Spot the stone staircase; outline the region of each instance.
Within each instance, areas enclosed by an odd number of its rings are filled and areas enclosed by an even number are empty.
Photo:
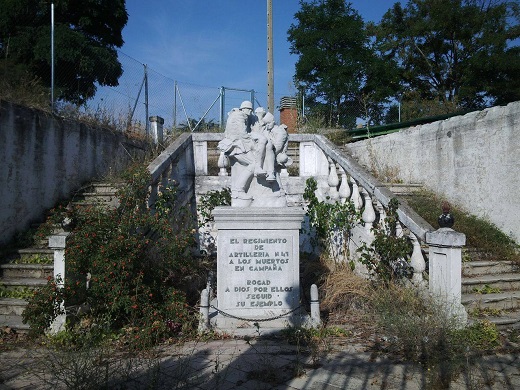
[[[45,285],[48,277],[53,275],[53,251],[49,249],[38,247],[33,247],[16,250],[9,255],[9,262],[0,266],[1,277],[0,278],[0,290],[2,293],[0,300],[0,327],[7,327],[21,331],[28,331],[29,325],[22,323],[22,314],[28,302],[24,299],[34,289]]]
[[[507,261],[500,260],[492,253],[483,252],[476,248],[467,248],[464,251],[462,269],[462,303],[465,307],[470,321],[486,319],[495,324],[500,329],[520,329],[520,266]],[[399,184],[389,183],[384,185],[405,202],[409,196],[419,196],[422,188],[421,184]]]
[[[520,273],[517,265],[510,262],[494,259],[492,254],[481,252],[473,248],[467,248],[465,252],[468,261],[464,261],[462,267],[462,304],[466,307],[470,320],[486,319],[496,324],[499,329],[520,329]]]
[[[517,266],[509,262],[497,260],[490,254],[481,252],[472,248],[466,248],[463,265],[462,292],[462,303],[466,308],[472,320],[485,318],[496,324],[500,328],[520,328],[520,273]],[[21,315],[27,304],[26,299],[9,297],[9,291],[18,291],[14,296],[27,294],[32,289],[45,285],[48,277],[53,275],[53,251],[47,248],[47,241],[40,241],[30,248],[23,248],[15,250],[0,260],[0,328],[7,327],[21,331],[25,331],[29,329],[28,325],[22,323]],[[117,185],[106,183],[93,183],[79,190],[70,203],[77,206],[97,205],[102,204],[108,207],[116,207],[118,203],[116,192]],[[405,197],[419,190],[421,186],[413,184],[386,184],[389,188],[401,197]]]
[[[118,207],[119,203],[118,199],[116,195],[118,185],[110,182],[96,182],[88,185],[79,190],[70,203],[77,206],[102,205],[109,207]]]
[[[27,304],[26,297],[31,294],[32,290],[45,285],[48,277],[52,277],[54,268],[53,263],[54,251],[48,248],[48,241],[35,239],[33,247],[14,249],[0,259],[0,328],[8,327],[20,332],[25,332],[29,330],[29,325],[22,323],[22,314]],[[75,194],[70,203],[74,206],[105,205],[109,207],[117,207],[116,187],[112,184],[106,183],[93,183],[82,188]],[[55,227],[54,233],[62,232],[61,227]]]

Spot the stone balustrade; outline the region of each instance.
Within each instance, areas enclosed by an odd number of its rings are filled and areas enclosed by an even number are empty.
[[[151,174],[150,193],[148,200],[148,206],[153,208],[158,192],[161,188],[173,183],[177,188],[177,194],[180,206],[183,206],[191,202],[194,196],[194,182],[193,178],[200,167],[195,163],[194,152],[200,145],[193,141],[190,134],[186,133],[180,136],[173,142],[155,159],[148,165],[148,170]]]

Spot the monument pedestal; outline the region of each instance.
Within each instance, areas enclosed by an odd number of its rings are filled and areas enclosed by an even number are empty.
[[[218,231],[217,246],[217,296],[213,306],[217,308],[211,315],[210,324],[213,329],[236,334],[243,334],[273,330],[302,325],[307,320],[305,312],[300,306],[299,257],[299,230],[305,214],[304,209],[283,207],[279,208],[246,208],[221,206],[213,210],[215,225]]]

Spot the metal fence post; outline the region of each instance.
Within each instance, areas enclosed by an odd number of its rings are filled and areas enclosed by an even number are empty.
[[[224,129],[225,115],[225,88],[223,85],[220,90],[221,90],[220,105],[220,128],[223,129]]]
[[[176,118],[177,114],[177,88],[178,88],[177,84],[177,80],[175,80],[174,83],[174,94],[173,113],[173,129],[176,130],[177,126]]]
[[[148,97],[149,99],[148,90],[148,69],[146,64],[144,64],[144,70],[145,90],[145,118],[149,119],[149,102]],[[150,121],[146,120],[146,136],[150,135],[149,134],[150,128],[149,122]]]

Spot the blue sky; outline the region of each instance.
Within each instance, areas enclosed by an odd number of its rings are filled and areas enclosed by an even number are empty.
[[[126,4],[129,16],[129,20],[123,32],[124,44],[120,51],[147,65],[156,72],[175,80],[202,86],[253,89],[263,95],[267,93],[266,80],[266,46],[266,0],[127,0]],[[273,16],[275,97],[295,94],[292,82],[297,56],[289,54],[289,44],[287,40],[287,30],[294,21],[293,16],[299,9],[299,0],[273,0]],[[391,0],[353,0],[352,5],[361,15],[365,21],[379,21],[383,15],[395,1]]]

